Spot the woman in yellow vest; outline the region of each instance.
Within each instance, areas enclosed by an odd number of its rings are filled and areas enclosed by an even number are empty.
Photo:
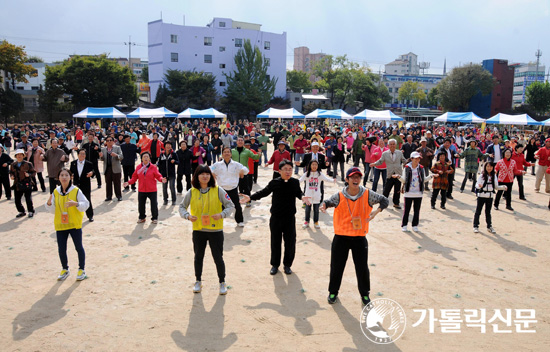
[[[72,184],[72,174],[70,170],[66,168],[62,168],[59,173],[58,177],[60,184],[50,196],[46,204],[46,209],[51,212],[55,213],[54,220],[55,229],[57,234],[57,239],[59,255],[62,266],[62,270],[58,278],[59,282],[64,280],[70,275],[67,254],[67,241],[70,234],[78,254],[79,266],[77,277],[77,282],[86,279],[85,266],[85,252],[82,243],[82,222],[84,213],[89,206],[89,202],[80,189]]]
[[[330,207],[335,207],[333,222],[335,235],[331,247],[331,260],[328,302],[333,305],[336,301],[349,252],[351,249],[355,268],[359,291],[361,296],[362,304],[367,305],[370,301],[369,295],[370,287],[370,275],[368,267],[368,243],[366,237],[370,222],[375,216],[389,205],[389,199],[370,190],[361,185],[362,174],[359,168],[353,167],[346,172],[346,181],[348,185],[342,190],[321,204],[320,210],[324,212]],[[379,204],[379,208],[372,212],[374,204]]]
[[[225,281],[225,265],[223,259],[223,244],[224,240],[223,231],[223,219],[229,216],[235,207],[232,201],[223,188],[216,186],[215,178],[210,169],[207,165],[198,165],[192,179],[192,187],[185,195],[179,209],[181,217],[185,218],[193,223],[193,230],[192,234],[194,253],[195,253],[194,262],[196,281],[193,290],[194,294],[201,292],[202,284],[202,272],[204,255],[207,243],[209,243],[217,270],[220,286],[219,294],[224,296],[227,292],[227,287]],[[190,211],[186,210],[190,207]]]

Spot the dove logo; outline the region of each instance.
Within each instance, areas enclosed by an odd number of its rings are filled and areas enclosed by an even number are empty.
[[[396,302],[390,299],[383,298],[373,300],[367,305],[363,309],[360,320],[360,323],[363,334],[371,341],[378,344],[387,344],[392,343],[401,337],[406,327],[406,317],[405,312],[401,306]]]

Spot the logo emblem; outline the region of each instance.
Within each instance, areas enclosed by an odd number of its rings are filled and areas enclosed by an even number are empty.
[[[401,337],[406,327],[406,317],[405,312],[401,306],[396,302],[390,299],[383,298],[373,300],[363,308],[360,319],[360,323],[363,334],[371,341],[378,344],[387,344],[392,343]]]

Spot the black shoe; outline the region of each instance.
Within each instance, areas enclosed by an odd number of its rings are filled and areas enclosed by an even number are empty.
[[[98,185],[98,189],[100,189],[102,186],[103,185]]]
[[[367,305],[371,302],[371,301],[368,295],[364,296],[361,297],[362,304],[366,306]]]
[[[449,196],[448,194],[447,199],[449,199],[453,200],[454,199],[450,194]]]
[[[441,207],[440,208],[444,210],[446,209],[445,205],[441,205]]]
[[[463,189],[460,189],[460,193],[463,193]]]
[[[431,209],[436,209],[435,205],[431,205]]]
[[[494,208],[494,210],[499,210],[498,207],[498,205],[495,205]]]
[[[172,201],[172,205],[175,206],[176,205],[176,201]]]
[[[292,274],[292,271],[290,267],[284,266],[284,273],[288,275]]]
[[[32,218],[34,216],[34,212],[29,212],[28,215],[29,218]]]
[[[278,268],[273,266],[270,271],[270,275],[276,275],[278,271]]]
[[[528,200],[524,197],[521,197],[518,199],[523,200]]]
[[[16,216],[16,218],[20,218],[25,216],[27,214],[24,212],[20,212],[22,213],[18,213]]]
[[[107,198],[106,197],[105,202],[111,201],[113,199],[111,198]]]
[[[163,203],[163,205],[168,205],[168,200],[165,200]]]
[[[42,189],[42,192],[45,193],[46,191],[46,189]]]
[[[430,191],[430,188],[429,187],[425,187],[425,191]]]
[[[394,203],[393,207],[396,209],[401,209],[400,205],[395,205]]]
[[[122,201],[123,199],[124,198],[120,197],[116,199],[119,201]]]
[[[337,294],[329,294],[327,298],[327,300],[329,304],[333,304],[336,303],[337,299]]]
[[[136,189],[134,188],[133,187],[132,192],[136,192]]]
[[[345,182],[345,179],[343,178],[340,179],[342,180],[340,181]]]
[[[506,209],[511,211],[515,211],[514,210],[511,206],[507,206]]]
[[[89,222],[94,222],[94,219],[93,218],[89,218]]]

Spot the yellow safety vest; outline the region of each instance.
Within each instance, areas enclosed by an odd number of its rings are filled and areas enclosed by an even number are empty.
[[[194,187],[191,190],[190,212],[192,216],[196,216],[198,219],[193,224],[193,231],[199,231],[203,229],[216,230],[223,230],[223,218],[219,220],[213,220],[212,215],[222,213],[222,203],[219,199],[219,190],[217,186],[214,187],[210,188],[208,192],[204,194],[200,192],[200,190]],[[209,216],[209,225],[203,225],[203,220],[202,216],[207,216]]]
[[[56,231],[60,231],[74,229],[81,229],[84,213],[78,210],[77,207],[65,207],[65,203],[70,200],[77,201],[77,196],[79,188],[75,186],[68,194],[62,195],[58,192],[57,187],[54,191],[55,199],[55,213],[54,222]],[[67,213],[68,217],[68,223],[62,223],[62,213]]]

